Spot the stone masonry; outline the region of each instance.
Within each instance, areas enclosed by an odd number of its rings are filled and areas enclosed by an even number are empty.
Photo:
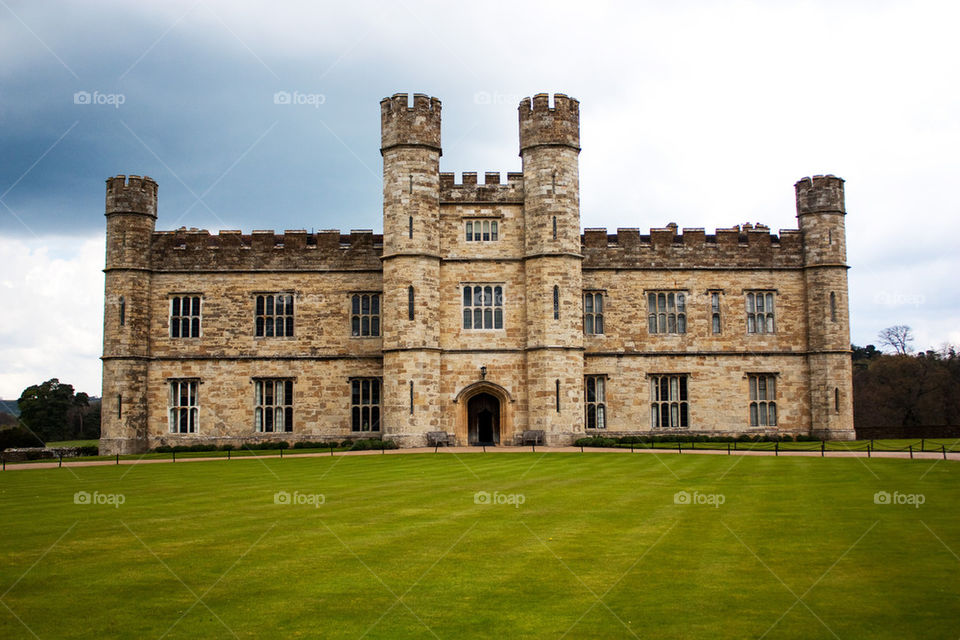
[[[579,207],[579,102],[567,96],[540,94],[519,103],[521,173],[462,174],[441,173],[441,102],[422,94],[397,94],[381,101],[384,233],[321,231],[155,231],[158,184],[148,177],[122,175],[107,179],[102,452],[130,453],[170,444],[324,441],[364,437],[395,439],[403,446],[423,446],[429,432],[448,432],[460,444],[517,445],[524,430],[542,430],[547,444],[564,444],[591,434],[807,434],[835,438],[853,438],[843,180],[829,175],[801,179],[795,186],[799,228],[772,234],[766,226],[745,224],[708,233],[697,228],[581,230]]]

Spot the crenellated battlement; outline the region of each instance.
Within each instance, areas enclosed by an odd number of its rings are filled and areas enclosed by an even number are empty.
[[[157,217],[157,203],[158,183],[151,178],[146,176],[131,175],[127,176],[121,174],[107,179],[106,198],[106,214],[117,213],[138,213]]]
[[[434,149],[439,152],[441,148],[441,100],[418,92],[413,95],[413,103],[410,107],[408,93],[398,93],[381,100],[381,153],[396,146],[419,146]]]
[[[515,204],[523,204],[524,192],[523,174],[519,172],[508,172],[506,183],[501,183],[501,172],[484,172],[484,184],[478,184],[478,174],[474,172],[463,172],[460,184],[456,183],[456,173],[440,173],[440,201],[445,204],[488,203]]]
[[[714,234],[706,234],[704,228],[684,228],[680,233],[675,223],[662,228],[651,228],[648,234],[641,234],[638,228],[619,228],[616,234],[609,234],[606,228],[587,228],[581,237],[585,269],[652,268],[656,269],[709,268],[798,268],[803,267],[803,241],[799,230],[780,230],[779,235],[771,234],[768,226],[747,224],[726,228],[718,228]]]
[[[570,147],[579,151],[580,147],[579,130],[579,101],[559,93],[554,95],[554,106],[550,107],[550,94],[540,93],[531,98],[525,98],[521,101],[518,109],[519,115],[520,145],[521,154],[528,148],[545,145]]]
[[[795,183],[797,214],[802,215],[812,213],[845,213],[844,190],[844,179],[829,174],[803,178]]]
[[[324,230],[311,234],[304,230],[286,230],[281,235],[272,230],[255,230],[248,234],[235,230],[224,230],[212,235],[208,230],[182,228],[177,230],[153,232],[151,263],[154,271],[178,271],[186,269],[202,271],[254,270],[379,270],[383,246],[383,237],[368,230],[353,230],[348,234],[343,234],[338,230]]]

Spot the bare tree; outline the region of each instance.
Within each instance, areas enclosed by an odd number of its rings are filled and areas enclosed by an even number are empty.
[[[906,355],[912,351],[913,334],[911,328],[906,325],[895,325],[884,329],[879,332],[878,337],[880,344],[891,348],[899,355]]]

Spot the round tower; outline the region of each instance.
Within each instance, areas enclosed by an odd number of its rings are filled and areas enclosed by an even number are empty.
[[[550,444],[567,443],[583,433],[583,359],[581,245],[579,205],[579,102],[563,94],[555,94],[552,108],[548,93],[521,100],[519,107],[519,132],[524,184],[524,258],[527,305],[527,334],[526,353],[528,412],[528,429],[543,429]]]
[[[409,106],[407,94],[396,94],[381,101],[381,152],[383,159],[383,386],[383,434],[407,445],[424,444],[426,432],[440,430],[439,376],[440,372],[439,332],[440,244],[439,177],[441,101],[418,92]]]
[[[157,214],[157,183],[148,177],[118,175],[107,179],[105,216],[106,220],[105,297],[104,315],[101,452],[107,454],[140,452],[147,448],[147,371],[149,351],[150,250]]]
[[[855,437],[853,421],[852,380],[845,233],[844,180],[831,175],[819,175],[802,179],[795,184],[797,215],[803,239],[804,273],[808,335],[808,356],[811,420],[811,430],[814,435],[832,439],[851,439]]]

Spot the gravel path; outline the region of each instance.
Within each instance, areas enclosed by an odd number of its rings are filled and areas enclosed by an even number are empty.
[[[633,450],[622,448],[584,448],[583,453],[698,455],[728,455],[727,450],[695,449],[684,449],[681,454],[675,449],[638,449]],[[478,447],[442,447],[436,450],[437,455],[454,454],[482,455],[486,453],[502,454],[515,453],[529,453],[535,449],[528,447],[512,446],[508,447],[488,447],[485,451]],[[911,457],[909,452],[873,451],[869,457],[866,451],[828,451],[825,457],[862,458],[896,458],[907,459]],[[334,452],[333,456],[399,455],[418,453],[434,453],[434,448],[423,447],[380,451],[356,451]],[[728,452],[732,456],[778,456],[821,457],[821,451],[781,451],[777,454],[773,451],[758,451],[738,450]],[[59,462],[35,462],[31,463],[7,463],[6,470],[40,469],[58,468]],[[106,466],[118,464],[115,460],[95,460],[89,461],[62,462],[64,467]],[[163,464],[173,463],[172,459],[131,459],[120,460],[118,465]],[[581,453],[580,447],[540,447],[535,448],[536,453]],[[178,459],[176,463],[226,461],[226,457],[192,457]],[[942,452],[922,452],[914,451],[913,459],[944,459]],[[331,453],[317,453],[289,454],[282,457],[293,458],[329,457]],[[231,457],[229,461],[238,461],[271,458],[280,458],[279,455]],[[955,461],[960,460],[960,452],[947,452],[946,459]]]

